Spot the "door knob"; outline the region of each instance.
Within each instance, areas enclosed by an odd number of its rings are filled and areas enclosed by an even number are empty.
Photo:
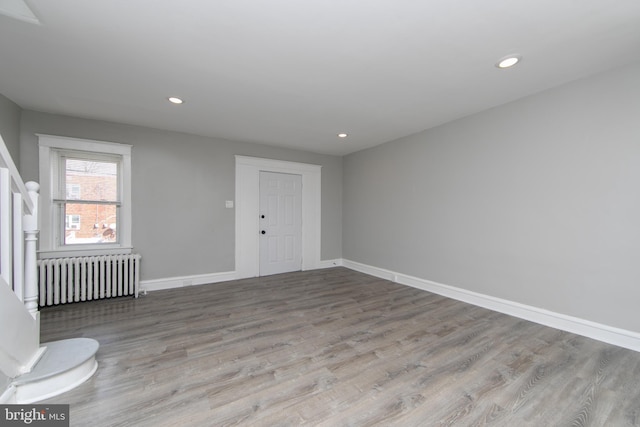
[[[262,229],[261,234],[265,235],[263,234],[266,234],[266,232],[267,231],[263,230]]]
[[[261,218],[264,219],[265,217],[265,215],[261,215]]]

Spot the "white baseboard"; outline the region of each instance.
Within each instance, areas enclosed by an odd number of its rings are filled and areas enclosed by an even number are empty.
[[[330,260],[321,260],[318,265],[317,267],[318,269],[331,268],[341,266],[343,265],[343,260],[341,259],[334,259]]]
[[[640,333],[614,327],[524,304],[470,291],[463,289],[360,263],[344,259],[321,260],[317,268],[329,268],[341,266],[370,275],[444,296],[554,328],[562,330],[640,352]],[[159,290],[206,284],[217,283],[239,279],[235,271],[176,277],[141,281],[140,288],[141,293]]]
[[[229,281],[237,279],[237,275],[235,271],[225,272],[196,275],[184,276],[160,279],[146,280],[142,280],[140,283],[140,292],[143,293],[160,290],[207,284]]]
[[[590,338],[640,352],[640,333],[622,329],[590,321],[515,302],[478,293],[395,272],[348,260],[343,260],[342,265],[347,268],[398,283],[427,291],[523,319]]]
[[[225,272],[175,277],[149,280],[142,280],[140,283],[140,293],[176,288],[199,285],[216,283],[240,279],[245,277],[240,277],[236,271]],[[342,266],[342,259],[334,259],[332,260],[321,260],[316,268],[320,269]]]

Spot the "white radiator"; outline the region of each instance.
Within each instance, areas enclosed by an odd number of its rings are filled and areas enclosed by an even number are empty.
[[[139,268],[141,256],[137,254],[128,254],[124,255],[113,255],[82,257],[43,259],[38,260],[39,303],[40,307],[76,302],[132,295],[138,298],[139,284]]]

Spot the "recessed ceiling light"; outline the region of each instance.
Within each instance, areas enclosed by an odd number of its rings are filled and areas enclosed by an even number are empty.
[[[521,61],[522,57],[521,56],[516,54],[512,54],[502,58],[494,65],[499,68],[504,69],[512,67]]]
[[[345,138],[349,135],[345,133],[339,133],[336,135],[340,138]]]
[[[184,101],[182,99],[175,97],[169,97],[168,99],[171,103],[178,104],[182,104]]]

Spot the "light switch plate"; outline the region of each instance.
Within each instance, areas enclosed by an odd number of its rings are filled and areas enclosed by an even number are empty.
[[[234,206],[234,201],[230,200],[226,200],[228,201],[225,201],[225,208],[233,208]]]

